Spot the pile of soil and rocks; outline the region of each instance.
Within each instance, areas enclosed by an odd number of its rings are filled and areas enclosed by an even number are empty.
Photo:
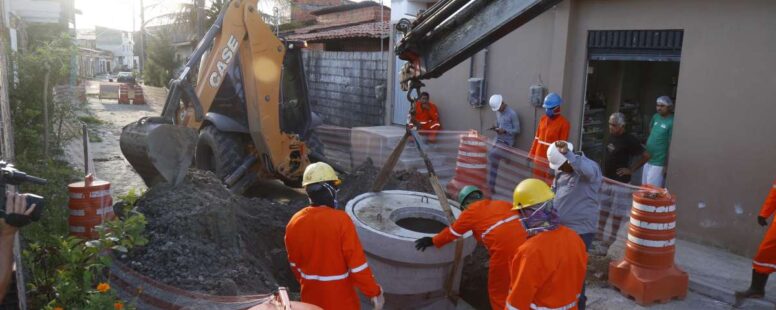
[[[342,176],[342,183],[338,195],[339,203],[343,204],[361,194],[370,191],[381,169],[380,167],[375,167],[371,159],[367,159],[364,163],[357,167],[350,173]],[[402,170],[400,171],[394,171],[384,187],[385,190],[404,190],[430,193],[434,193],[433,189],[426,174],[422,174],[414,170]]]
[[[159,281],[184,289],[220,295],[233,295],[263,293],[275,290],[279,285],[299,289],[287,263],[283,238],[285,225],[294,213],[303,207],[304,203],[293,203],[285,205],[259,198],[250,198],[231,194],[212,173],[192,169],[183,183],[174,188],[152,188],[137,203],[138,210],[146,216],[148,223],[146,231],[150,243],[131,252],[125,260],[130,267]]]
[[[218,295],[235,295],[265,293],[275,290],[279,286],[287,286],[293,291],[298,291],[299,287],[290,270],[284,245],[285,226],[295,212],[307,206],[307,198],[293,199],[284,203],[267,199],[234,195],[225,188],[213,173],[191,169],[182,184],[172,188],[151,188],[136,204],[138,210],[146,216],[148,223],[146,230],[149,243],[132,251],[120,259],[133,269],[164,283],[183,289]],[[343,183],[340,188],[339,197],[342,207],[350,199],[369,190],[380,169],[368,162],[342,177]],[[425,176],[415,171],[399,171],[392,174],[385,188],[430,192],[434,192]]]

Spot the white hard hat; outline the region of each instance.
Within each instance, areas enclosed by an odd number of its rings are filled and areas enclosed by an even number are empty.
[[[550,168],[556,170],[566,162],[567,160],[564,154],[561,153],[556,146],[555,143],[551,143],[547,150],[547,156],[549,163]],[[566,142],[568,147],[568,151],[571,152],[573,151],[573,144],[569,142]]]
[[[493,112],[498,111],[502,104],[503,100],[502,95],[498,94],[495,94],[490,97],[489,101],[489,105]]]

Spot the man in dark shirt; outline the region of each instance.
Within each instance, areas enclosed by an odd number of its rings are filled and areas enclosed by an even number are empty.
[[[629,183],[633,172],[638,170],[649,160],[650,156],[634,136],[625,132],[625,116],[619,112],[615,112],[609,118],[609,142],[606,146],[606,152],[604,168],[604,175],[607,179],[603,183],[601,193],[601,209],[599,219],[597,239],[603,240],[603,235],[610,212],[612,216],[612,227],[611,234],[606,243],[610,244],[614,242],[623,217],[629,209],[631,200],[630,198],[631,190],[619,183]],[[641,155],[631,166],[631,158]]]

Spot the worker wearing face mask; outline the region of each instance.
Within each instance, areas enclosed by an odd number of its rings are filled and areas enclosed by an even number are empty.
[[[519,212],[522,218],[522,222],[528,233],[528,239],[518,249],[511,263],[510,274],[511,283],[506,309],[576,309],[586,271],[587,259],[584,243],[574,231],[560,224],[560,219],[553,207],[553,193],[546,183],[538,179],[525,179],[516,186],[513,196],[513,208]]]
[[[534,166],[533,175],[537,178],[543,179],[547,183],[551,182],[552,174],[549,170],[545,157],[546,152],[549,146],[556,141],[561,140],[567,140],[569,135],[570,125],[567,119],[560,114],[560,108],[563,102],[562,98],[556,93],[552,92],[547,95],[544,100],[543,107],[546,113],[541,118],[529,154],[533,160]]]

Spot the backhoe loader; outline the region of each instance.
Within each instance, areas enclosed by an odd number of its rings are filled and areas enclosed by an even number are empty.
[[[304,142],[312,138],[311,116],[300,48],[305,42],[282,42],[262,20],[255,0],[235,0],[228,3],[193,52],[182,71],[169,85],[169,91],[161,116],[143,118],[124,127],[120,139],[120,147],[124,155],[149,187],[165,184],[175,185],[181,182],[190,166],[213,171],[234,192],[241,193],[257,179],[278,179],[291,186],[298,186],[302,173],[312,158],[322,158],[323,154],[312,152]]]

